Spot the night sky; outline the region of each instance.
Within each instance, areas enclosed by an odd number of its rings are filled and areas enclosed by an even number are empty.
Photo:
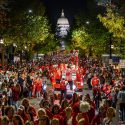
[[[67,17],[71,25],[75,15],[79,13],[79,11],[85,11],[86,9],[86,0],[44,0],[47,10],[47,13],[52,24],[55,25],[56,25],[56,22],[59,17],[60,17],[62,9],[64,9],[65,16]]]

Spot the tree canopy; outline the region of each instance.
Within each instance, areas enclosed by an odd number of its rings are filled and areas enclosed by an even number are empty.
[[[122,10],[122,7],[124,5],[125,5],[125,3],[123,3],[123,5],[121,5],[121,2],[118,3],[120,4],[116,3],[115,6],[111,6],[111,5],[106,6],[106,12],[103,14],[99,14],[98,17],[100,21],[100,23],[101,21],[103,25],[106,29],[107,27],[107,29],[110,34],[112,38],[112,43],[114,46],[115,52],[120,55],[123,59],[125,55],[124,56],[125,50],[125,19],[124,15],[121,10]]]
[[[72,42],[72,46],[74,46],[74,48],[79,48],[81,49],[86,53],[90,55],[91,55],[92,52],[94,56],[95,55],[99,55],[99,56],[106,51],[107,53],[107,49],[106,49],[108,45],[107,46],[107,42],[109,35],[109,34],[105,27],[103,27],[103,26],[96,17],[96,16],[90,18],[90,17],[85,18],[84,14],[82,17],[81,15],[76,18],[76,25],[73,30],[72,32],[72,36],[71,40]]]
[[[105,15],[100,15],[99,13],[98,17],[103,24],[108,30],[109,32],[113,34],[113,37],[125,39],[125,20],[123,16],[122,16],[115,10],[110,7],[107,7]]]
[[[23,50],[30,50],[34,51],[36,50],[45,49],[45,45],[51,44],[47,40],[55,42],[54,41],[54,35],[51,30],[51,26],[45,14],[45,7],[43,3],[39,0],[35,1],[37,0],[30,1],[30,0],[15,0],[13,1],[8,3],[8,7],[10,11],[8,12],[9,18],[9,27],[7,28],[5,28],[5,32],[1,35],[4,37],[5,44],[10,45],[16,44],[16,50],[22,51]],[[52,45],[55,45],[56,41],[55,43]],[[43,45],[44,45],[44,47],[42,47]],[[51,48],[50,45],[49,47]],[[37,48],[39,47],[40,49]],[[33,49],[36,48],[38,49]],[[40,46],[37,46],[38,45]],[[35,47],[36,46],[38,47]],[[53,46],[52,47],[53,49]]]

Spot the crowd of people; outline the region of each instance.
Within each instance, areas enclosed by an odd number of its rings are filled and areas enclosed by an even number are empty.
[[[114,69],[111,65],[106,66],[102,65],[101,61],[95,60],[83,59],[79,59],[79,65],[77,60],[76,62],[71,61],[67,63],[63,62],[56,63],[44,61],[44,63],[40,61],[25,63],[21,65],[17,63],[13,65],[9,66],[5,66],[0,72],[0,125],[115,125],[117,121],[115,116],[118,111],[119,118],[118,120],[125,124],[125,78],[118,69]],[[73,89],[73,85],[77,86],[80,83],[84,89],[85,83],[88,87],[87,90],[92,92],[92,95],[88,93],[84,94],[84,90],[82,97],[74,91],[74,92],[71,98],[67,98],[67,85],[69,85],[71,90]],[[59,104],[55,104],[55,99],[54,95],[49,93],[46,89],[43,88],[47,85],[48,79],[52,86],[52,90],[56,89],[56,85],[60,85],[61,96]],[[40,100],[39,105],[39,109],[29,103],[34,98],[39,98]]]

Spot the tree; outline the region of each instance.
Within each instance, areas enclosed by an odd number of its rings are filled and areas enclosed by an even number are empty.
[[[1,0],[0,3],[0,37],[3,37],[5,33],[6,33],[9,26],[9,19],[8,14],[9,8],[5,7],[7,6],[7,1],[5,0]]]
[[[50,25],[46,16],[45,15],[45,8],[42,2],[38,2],[41,3],[38,5],[36,1],[35,3],[35,0],[31,2],[30,0],[24,1],[26,0],[18,0],[11,3],[7,6],[10,7],[10,11],[9,14],[10,18],[10,22],[11,26],[7,29],[8,31],[4,36],[5,41],[7,45],[11,45],[16,44],[16,52],[18,52],[22,57],[22,53],[25,52],[36,52],[40,48],[45,48],[41,46],[44,46],[49,43],[47,40],[48,38],[51,42],[52,40],[49,39],[54,39],[53,35],[51,32],[51,30]],[[31,7],[32,9],[32,10],[30,9]],[[36,48],[38,49],[33,49]],[[38,47],[35,47],[36,46]]]
[[[111,40],[109,41],[114,42],[109,44],[115,44],[115,45],[117,49],[117,54],[118,52],[121,57],[122,55],[122,59],[124,57],[125,47],[125,43],[124,45],[125,39],[125,20],[124,16],[120,15],[120,12],[115,8],[110,7],[112,6],[108,6],[106,9],[106,13],[103,15],[98,15],[98,17],[100,21],[101,23],[102,21],[103,26],[107,28],[110,34],[111,37],[113,37],[109,39]],[[110,39],[116,39],[114,40],[110,41],[112,40]]]
[[[102,53],[107,52],[107,49],[106,49],[108,45],[107,44],[107,40],[109,35],[107,31],[102,25],[97,18],[93,17],[89,18],[85,18],[85,16],[81,16],[81,15],[76,18],[76,27],[75,26],[72,32],[72,37],[71,42],[72,40],[72,46],[73,44],[74,48],[79,48],[83,50],[84,50],[85,53],[87,53],[92,56],[96,55],[101,56]],[[79,28],[76,28],[77,26]]]
[[[58,45],[58,42],[54,35],[55,34],[50,33],[52,34],[48,34],[50,35],[47,37],[48,38],[44,40],[46,41],[42,43],[38,43],[34,45],[33,50],[38,53],[41,52],[42,53],[46,53],[50,52],[54,50],[56,50],[56,46]]]
[[[103,16],[99,14],[98,17],[99,19],[103,24],[109,31],[109,32],[113,34],[113,37],[118,38],[125,39],[125,20],[123,16],[122,16],[114,10],[109,7],[107,7],[105,15]]]

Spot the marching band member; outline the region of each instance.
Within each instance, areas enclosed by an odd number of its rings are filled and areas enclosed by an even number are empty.
[[[66,82],[64,78],[63,77],[60,83],[61,93],[61,102],[63,98],[63,95],[65,100],[66,98],[67,91],[66,86]]]

